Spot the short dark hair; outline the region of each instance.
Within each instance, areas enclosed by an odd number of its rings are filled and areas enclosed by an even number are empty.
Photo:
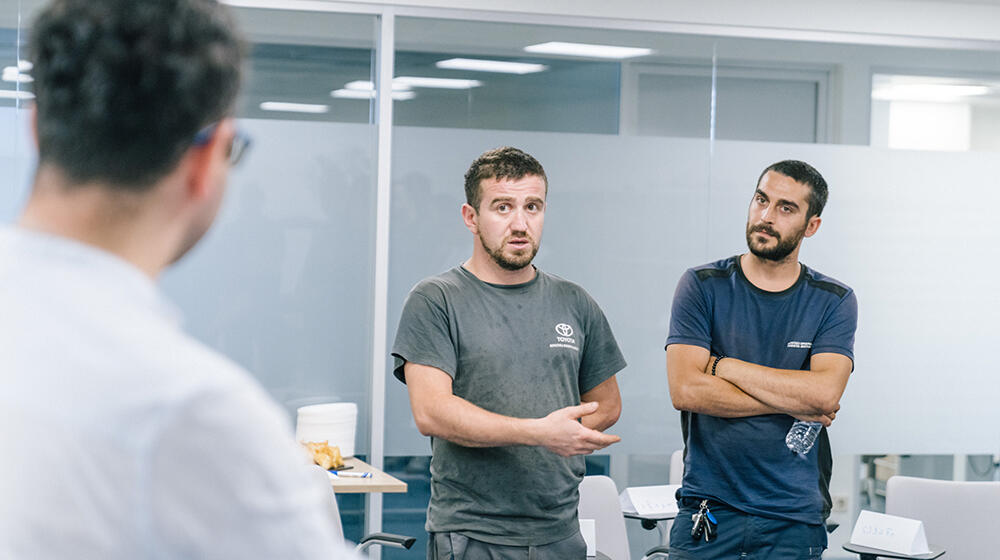
[[[478,211],[481,200],[481,181],[487,179],[520,179],[528,175],[536,175],[542,178],[545,183],[547,193],[547,178],[543,167],[534,157],[519,149],[506,146],[483,152],[471,165],[465,175],[465,190],[467,203]]]
[[[808,203],[807,219],[813,216],[820,216],[828,199],[828,189],[826,181],[816,169],[807,163],[797,160],[784,160],[768,166],[760,175],[757,183],[758,187],[761,180],[768,171],[775,171],[811,188]]]
[[[175,167],[199,130],[231,113],[239,88],[245,47],[227,10],[213,0],[55,0],[36,19],[29,44],[32,56],[40,164],[50,163],[59,167],[75,183],[101,181],[121,190],[143,191]]]

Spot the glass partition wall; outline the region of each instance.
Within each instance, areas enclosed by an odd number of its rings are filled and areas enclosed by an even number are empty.
[[[556,41],[606,45],[610,55],[619,56],[613,47],[629,47],[621,54],[633,57],[683,37],[612,33],[592,29],[415,18],[397,18],[397,76],[434,77],[466,86],[461,91],[414,87],[415,99],[395,102],[388,323],[392,332],[409,289],[419,280],[461,264],[471,255],[473,240],[461,221],[460,208],[464,201],[463,174],[473,159],[485,150],[504,145],[520,147],[540,159],[549,179],[545,233],[535,263],[542,269],[582,284],[603,308],[630,364],[618,377],[626,407],[615,431],[624,441],[587,465],[591,474],[612,474],[620,484],[629,481],[629,458],[634,454],[653,455],[651,470],[658,470],[660,459],[681,445],[677,414],[657,414],[655,423],[644,418],[645,411],[669,408],[662,349],[672,278],[699,259],[704,249],[706,204],[708,199],[710,83],[692,82],[679,91],[680,113],[705,111],[706,119],[683,119],[683,134],[653,138],[624,133],[623,107],[632,102],[623,81],[629,59],[577,54],[543,47]],[[413,425],[405,386],[390,378],[387,390],[386,454],[406,456],[410,479],[424,478],[406,497],[416,505],[407,524],[386,517],[387,531],[419,531],[429,493],[416,500],[414,492],[427,487],[426,457],[430,446]],[[447,116],[417,109],[424,97],[451,99]],[[385,558],[419,558],[421,554],[385,551]],[[697,57],[711,68],[711,44]],[[671,56],[669,50],[656,52],[655,59]],[[387,497],[386,510],[388,516],[395,498]]]
[[[34,167],[34,147],[30,133],[28,109],[33,98],[31,68],[27,51],[27,29],[20,23],[34,14],[38,7],[32,2],[14,3],[0,3],[0,67],[2,71],[0,78],[0,169],[4,170],[5,187],[0,200],[0,221],[6,223],[13,219],[23,204],[27,193],[30,175]]]
[[[760,169],[783,158],[811,161],[827,177],[832,189],[821,232],[803,245],[802,261],[855,287],[862,305],[856,345],[857,365],[842,402],[843,411],[830,432],[835,454],[832,521],[843,526],[831,535],[829,557],[836,558],[860,508],[881,508],[873,460],[888,453],[906,453],[897,472],[973,478],[990,476],[990,457],[958,457],[945,473],[933,453],[985,453],[996,448],[998,384],[990,382],[988,365],[971,350],[990,339],[987,318],[1000,313],[1000,302],[988,287],[989,275],[956,279],[953,266],[932,266],[937,260],[972,269],[1000,238],[989,217],[999,163],[992,153],[946,154],[927,144],[922,151],[884,149],[914,146],[880,144],[884,75],[966,76],[964,93],[979,95],[967,112],[966,149],[990,149],[992,124],[992,80],[1000,71],[998,52],[726,37],[401,17],[396,28],[396,90],[407,84],[416,97],[395,102],[388,325],[390,338],[407,292],[418,280],[462,263],[471,252],[471,240],[460,219],[462,172],[481,151],[501,145],[516,145],[537,156],[547,169],[550,186],[545,238],[535,262],[544,269],[581,283],[603,307],[630,363],[618,377],[625,408],[614,429],[624,440],[607,450],[607,471],[620,487],[666,483],[670,452],[682,447],[678,413],[671,408],[662,358],[674,285],[686,268],[745,251],[746,210]],[[388,517],[393,499],[387,498],[387,528],[418,530],[423,501],[413,494],[426,486],[428,442],[414,428],[404,387],[388,377],[386,454],[400,456],[400,471],[416,481],[410,494],[409,524]],[[539,47],[555,42],[638,49],[619,59]],[[941,373],[955,368],[953,355],[936,351],[932,341],[970,350],[957,358],[976,389],[945,382]],[[658,534],[629,526],[634,555],[658,543]],[[944,183],[977,203],[944,202],[937,196]],[[449,80],[454,89],[412,86],[421,77]],[[951,411],[974,400],[971,424]],[[910,124],[931,137],[946,130],[927,124]]]
[[[355,453],[365,459],[369,453],[371,406],[370,389],[375,211],[376,136],[372,113],[374,90],[370,85],[349,98],[336,93],[344,81],[372,81],[377,20],[374,16],[246,8],[234,10],[251,46],[247,78],[237,109],[238,122],[254,139],[247,161],[231,173],[226,201],[213,229],[191,255],[164,276],[165,291],[183,308],[189,329],[198,338],[244,365],[287,410],[292,422],[299,406],[328,402],[353,402],[359,405]],[[347,539],[358,540],[363,534],[364,504],[362,495],[338,496]]]
[[[480,21],[481,15],[412,8],[400,17],[390,8],[301,2],[297,8],[234,8],[252,46],[249,77],[236,115],[255,140],[246,164],[234,171],[220,219],[202,245],[163,278],[165,290],[183,310],[189,331],[250,369],[293,418],[297,407],[318,402],[353,401],[360,405],[356,451],[410,484],[408,492],[365,507],[358,495],[340,501],[349,539],[378,527],[422,538],[412,551],[386,550],[383,558],[423,558],[424,512],[429,498],[428,441],[414,427],[405,388],[374,360],[383,334],[391,345],[403,300],[415,282],[464,262],[472,242],[460,219],[463,172],[478,153],[502,145],[516,145],[540,158],[550,178],[546,231],[537,266],[579,283],[602,305],[630,365],[619,375],[624,411],[613,431],[624,440],[588,461],[588,471],[612,475],[619,487],[666,483],[671,452],[682,447],[678,413],[670,406],[663,352],[674,286],[686,268],[743,252],[747,202],[761,168],[782,158],[809,160],[825,175],[832,188],[821,231],[805,242],[801,261],[856,288],[861,304],[855,367],[831,435],[835,456],[833,521],[841,524],[825,557],[837,558],[859,508],[880,508],[885,478],[892,472],[944,478],[990,479],[997,475],[992,459],[1000,440],[995,404],[1000,394],[981,348],[991,346],[990,317],[1000,316],[1000,301],[991,288],[991,252],[1000,237],[991,215],[998,188],[1000,48],[907,47],[711,36],[657,31],[533,24],[527,15],[509,23]],[[0,219],[12,220],[23,202],[35,158],[27,124],[31,69],[21,60],[31,17],[41,1],[0,4],[0,131],[0,158],[9,182],[0,199]],[[658,535],[629,524],[634,556],[659,542]],[[388,287],[380,290],[375,278],[380,250],[388,254]],[[380,125],[379,90],[391,98],[392,122]],[[391,83],[379,84],[378,61],[391,63]],[[391,203],[386,214],[377,209],[385,196]],[[376,226],[388,227],[388,238],[379,239]],[[377,146],[391,136],[391,153]]]

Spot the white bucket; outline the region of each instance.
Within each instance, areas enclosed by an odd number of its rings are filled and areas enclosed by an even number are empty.
[[[357,416],[357,404],[348,402],[341,403],[330,403],[304,406],[297,409],[296,439],[301,442],[315,442],[328,441],[329,445],[339,447],[343,457],[353,457]]]

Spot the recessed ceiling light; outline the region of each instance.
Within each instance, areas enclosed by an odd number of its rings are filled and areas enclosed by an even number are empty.
[[[0,98],[5,99],[13,99],[28,100],[36,98],[31,92],[24,91],[0,90]]]
[[[369,100],[374,98],[375,92],[370,90],[350,89],[338,89],[330,92],[331,97],[345,99],[362,99]]]
[[[344,88],[349,90],[364,91],[374,91],[374,85],[372,81],[367,81],[359,80],[357,81],[352,81],[345,84]]]
[[[268,101],[260,103],[260,110],[273,111],[296,112],[320,114],[329,112],[329,105],[293,103]]]
[[[594,58],[623,59],[649,55],[654,51],[648,48],[623,47],[618,46],[562,42],[548,42],[524,47],[526,52],[574,56]]]
[[[434,78],[428,77],[400,76],[393,79],[394,89],[397,83],[410,87],[434,88],[449,89],[469,89],[481,86],[482,82],[477,80],[463,79]]]
[[[436,67],[446,69],[518,74],[524,74],[541,72],[547,70],[548,66],[541,64],[479,59],[457,58],[453,58],[436,62]]]
[[[348,99],[362,99],[367,100],[374,99],[376,92],[372,90],[352,89],[340,89],[331,91],[330,95],[335,98]],[[408,100],[412,99],[416,96],[415,92],[409,91],[392,91],[392,98],[395,100]]]
[[[374,85],[372,81],[367,81],[359,80],[357,81],[348,82],[344,87],[346,89],[364,91],[374,91]],[[393,82],[392,87],[393,91],[405,91],[409,90],[409,87],[401,83]]]
[[[972,97],[986,95],[991,92],[991,88],[983,85],[971,85],[931,83],[898,83],[884,85],[874,88],[872,94],[872,99],[894,101],[924,101],[935,102],[958,101],[966,97]]]

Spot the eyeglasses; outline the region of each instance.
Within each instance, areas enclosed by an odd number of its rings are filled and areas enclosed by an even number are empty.
[[[238,127],[228,148],[227,155],[230,166],[236,166],[249,148],[252,142],[252,138]],[[210,141],[220,123],[216,122],[207,126],[199,131],[195,136],[193,140],[193,145],[198,146],[204,146]]]

